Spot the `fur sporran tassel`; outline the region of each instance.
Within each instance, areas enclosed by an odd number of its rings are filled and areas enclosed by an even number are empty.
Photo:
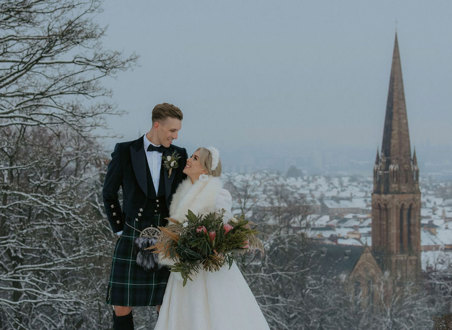
[[[139,237],[135,240],[135,244],[139,250],[136,259],[136,263],[143,268],[148,271],[153,271],[157,270],[161,268],[158,263],[158,254],[154,253],[154,249],[149,249],[149,247],[154,246],[157,241],[157,238],[143,237]]]

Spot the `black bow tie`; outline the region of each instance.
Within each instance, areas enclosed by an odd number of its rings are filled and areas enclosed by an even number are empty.
[[[147,149],[147,151],[156,151],[162,153],[168,148],[163,147],[162,145],[157,147],[158,146],[155,146],[151,144],[150,144]]]

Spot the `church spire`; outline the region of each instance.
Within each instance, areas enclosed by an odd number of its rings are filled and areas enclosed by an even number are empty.
[[[374,167],[374,192],[379,193],[399,193],[418,192],[417,169],[413,167],[411,153],[407,114],[403,83],[401,63],[398,43],[397,32],[395,37],[389,86],[384,126],[383,139],[379,161]]]
[[[389,87],[386,110],[382,148],[382,155],[387,159],[389,163],[398,164],[400,167],[406,164],[410,164],[411,157],[409,132],[403,83],[401,64],[397,34],[396,32],[395,38]]]
[[[380,259],[380,264],[383,270],[389,270],[394,277],[400,280],[416,280],[421,274],[420,216],[421,198],[419,187],[419,171],[416,152],[411,160],[411,151],[401,65],[398,42],[396,33],[395,38],[385,119],[382,145],[379,157],[377,152],[376,164],[374,166],[374,187],[372,197],[372,249]]]

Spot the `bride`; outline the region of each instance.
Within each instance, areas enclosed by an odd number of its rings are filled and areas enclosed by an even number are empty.
[[[238,267],[234,262],[231,268],[226,265],[216,272],[209,272],[201,270],[193,277],[193,281],[188,280],[185,286],[179,273],[171,273],[168,281],[155,330],[178,330],[182,329],[191,330],[261,330],[270,329],[252,293]],[[222,209],[226,211],[224,218],[225,223],[232,217],[231,212],[232,199],[230,193],[222,187],[221,176],[221,164],[218,151],[213,147],[197,149],[188,161],[183,171],[188,177],[179,187],[174,195],[170,208],[170,217],[183,223],[188,210],[196,214],[203,214]],[[167,259],[161,259],[160,264],[171,265],[171,261]]]

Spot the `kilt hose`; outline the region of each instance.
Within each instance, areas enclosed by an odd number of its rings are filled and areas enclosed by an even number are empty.
[[[106,300],[108,304],[119,306],[150,306],[161,305],[165,291],[170,271],[166,266],[156,271],[147,271],[136,264],[137,249],[135,246],[135,240],[140,234],[140,230],[150,226],[160,226],[165,225],[167,221],[159,213],[151,216],[152,221],[146,221],[143,219],[139,222],[132,219],[127,219],[123,232],[116,243],[108,286]]]

